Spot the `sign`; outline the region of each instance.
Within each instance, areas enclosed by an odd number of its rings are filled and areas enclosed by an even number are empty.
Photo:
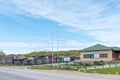
[[[60,61],[63,62],[64,62],[64,58],[60,58]]]
[[[100,58],[99,54],[94,54],[94,58]]]
[[[94,58],[94,54],[90,54],[90,58]]]
[[[66,62],[70,62],[70,58],[64,58],[65,63]]]

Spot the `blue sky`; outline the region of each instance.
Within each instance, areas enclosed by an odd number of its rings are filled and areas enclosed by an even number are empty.
[[[51,50],[51,44],[52,34],[53,32],[54,44],[54,50],[57,50],[56,45],[56,41],[58,35],[59,43],[59,50],[69,50],[80,49],[96,44],[103,44],[109,46],[120,46],[120,33],[119,35],[120,27],[120,1],[118,0],[0,0],[0,49],[3,49],[6,54],[21,54],[28,53],[34,51],[40,51]]]

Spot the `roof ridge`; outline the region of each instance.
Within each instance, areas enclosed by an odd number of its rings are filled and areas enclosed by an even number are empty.
[[[96,44],[96,45],[91,46],[87,48],[80,50],[83,51],[87,51],[100,50],[113,50],[111,48],[100,44]]]

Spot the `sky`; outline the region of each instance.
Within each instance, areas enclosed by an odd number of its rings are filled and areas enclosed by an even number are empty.
[[[120,33],[119,35],[120,29],[120,0],[0,0],[0,49],[4,49],[2,50],[7,54],[24,54],[29,53],[35,51],[51,51],[52,49],[52,40],[53,42],[53,49],[54,51],[59,50],[78,50],[97,44],[102,44],[108,46],[116,46],[120,47]]]

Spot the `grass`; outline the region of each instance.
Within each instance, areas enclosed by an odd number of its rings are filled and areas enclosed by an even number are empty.
[[[43,65],[45,66],[40,65],[42,66],[32,66],[28,67],[29,69],[38,70],[73,70],[68,67],[60,68],[56,66],[52,67],[48,65]]]
[[[87,70],[86,72],[90,73],[94,73],[107,74],[117,74],[115,73],[120,74],[120,67],[116,68],[116,67],[113,68],[107,68],[95,69]],[[82,72],[84,72],[83,70]]]
[[[23,66],[25,65],[21,65],[15,64],[17,65],[13,64],[0,64],[0,66]]]
[[[120,67],[116,67],[118,68],[115,67],[113,68],[107,68],[93,69],[89,70],[85,71],[86,70],[81,70],[81,72],[85,72],[84,71],[88,73],[94,73],[107,74],[120,74]],[[70,67],[58,68],[56,67],[52,68],[51,66],[47,65],[48,66],[45,65],[43,66],[34,66],[28,67],[29,69],[38,70],[67,70],[76,71],[76,69],[68,68]]]
[[[32,66],[27,68],[31,69],[36,70],[34,69],[39,70],[51,70],[55,69],[50,66]]]

